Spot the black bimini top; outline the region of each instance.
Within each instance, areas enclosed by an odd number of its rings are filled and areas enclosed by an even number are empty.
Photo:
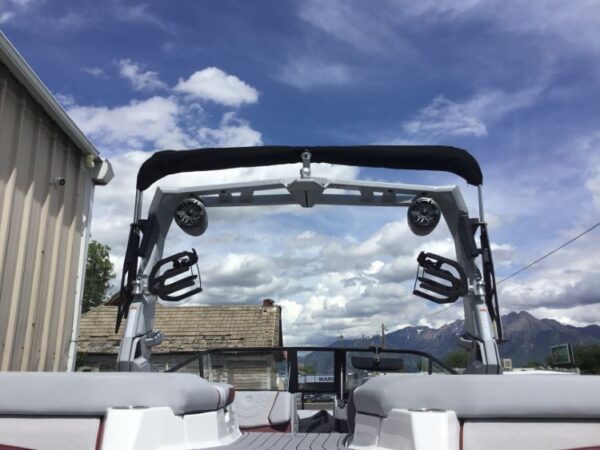
[[[451,172],[463,178],[471,185],[482,185],[482,172],[476,159],[465,150],[448,146],[422,146],[376,145],[374,146],[339,146],[331,147],[315,146],[311,147],[301,146],[274,146],[218,148],[206,148],[182,151],[169,150],[157,152],[142,164],[137,176],[137,189],[143,191],[162,178],[168,175],[187,172],[218,170],[242,167],[255,167],[302,162],[301,154],[306,151],[311,153],[311,162],[367,167],[442,171]]]

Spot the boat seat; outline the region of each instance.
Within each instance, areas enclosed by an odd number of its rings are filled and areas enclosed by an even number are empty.
[[[27,372],[2,372],[0,376],[0,416],[104,416],[107,408],[144,407],[166,406],[171,408],[175,414],[180,415],[217,410],[223,408],[234,400],[234,388],[225,384],[211,383],[193,374],[175,373],[49,373]]]
[[[237,391],[234,403],[237,417],[240,428],[245,431],[292,431],[293,423],[296,413],[296,403],[292,393],[287,392],[269,391]]]
[[[459,419],[518,419],[522,420],[543,419],[582,419],[587,420],[600,419],[600,376],[560,375],[528,375],[524,376],[490,375],[445,375],[389,374],[375,377],[355,389],[353,399],[356,412],[386,418],[391,409],[441,409],[454,411]]]

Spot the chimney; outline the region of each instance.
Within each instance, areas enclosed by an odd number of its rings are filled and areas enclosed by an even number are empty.
[[[275,304],[274,300],[270,299],[263,299],[262,302],[262,306],[265,307],[273,307]]]

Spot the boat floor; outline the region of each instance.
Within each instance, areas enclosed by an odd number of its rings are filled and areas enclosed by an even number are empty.
[[[212,448],[221,450],[226,449],[239,450],[243,449],[286,450],[290,449],[305,450],[311,450],[316,449],[323,450],[330,450],[345,449],[344,444],[347,434],[341,433],[292,433],[251,432],[244,433],[242,437],[235,442],[227,446],[218,447]]]

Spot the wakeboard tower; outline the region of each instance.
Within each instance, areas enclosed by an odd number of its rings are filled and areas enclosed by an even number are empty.
[[[0,448],[59,448],[67,450],[181,449],[246,450],[250,449],[447,450],[499,449],[532,450],[599,448],[600,377],[594,376],[501,373],[497,348],[502,336],[489,239],[483,213],[481,170],[467,151],[449,147],[405,146],[373,146],[365,147],[263,147],[158,152],[145,162],[138,173],[135,210],[124,264],[117,329],[123,317],[128,317],[118,357],[119,373],[58,373],[0,372]],[[152,348],[162,341],[162,333],[153,327],[156,302],[175,304],[202,293],[198,256],[193,248],[163,257],[164,242],[173,221],[193,237],[205,233],[211,208],[292,204],[307,208],[322,204],[406,208],[408,225],[416,235],[427,236],[444,219],[454,240],[456,260],[425,251],[417,256],[416,296],[438,304],[452,305],[462,299],[466,322],[460,344],[469,350],[468,376],[462,375],[425,351],[376,347],[316,347],[206,348],[159,373],[151,362]],[[479,191],[479,215],[470,216],[458,187],[334,180],[312,176],[312,162],[388,168],[447,171],[460,176]],[[173,189],[158,188],[144,217],[142,213],[142,193],[163,177],[175,173],[301,162],[300,177]],[[305,363],[310,355],[331,363],[325,376],[309,376]],[[254,372],[247,363],[258,358],[266,371]],[[230,369],[238,375],[227,378]]]
[[[273,205],[299,205],[305,209],[319,205],[346,205],[366,207],[406,207],[408,226],[417,236],[427,236],[444,219],[454,240],[456,261],[425,251],[418,256],[414,294],[437,304],[451,304],[463,298],[465,325],[459,344],[470,352],[467,373],[494,374],[502,373],[497,344],[503,341],[491,249],[484,217],[482,190],[483,177],[478,163],[466,150],[445,146],[380,146],[312,147],[267,146],[263,147],[209,148],[184,151],[163,151],[153,154],[141,167],[138,173],[134,212],[121,278],[121,300],[116,321],[117,331],[123,318],[128,318],[118,356],[119,371],[154,371],[151,361],[152,347],[162,342],[162,332],[153,328],[156,301],[178,303],[202,292],[197,254],[194,249],[163,257],[164,244],[173,221],[188,235],[199,236],[207,230],[209,211],[213,208],[243,207]],[[349,180],[336,180],[313,176],[311,163],[324,163],[380,168],[443,171],[457,174],[478,190],[479,214],[470,216],[458,186],[435,186]],[[146,216],[142,217],[143,194],[152,184],[169,175],[187,172],[198,172],[243,167],[267,166],[300,163],[300,177],[181,188],[157,188]]]

